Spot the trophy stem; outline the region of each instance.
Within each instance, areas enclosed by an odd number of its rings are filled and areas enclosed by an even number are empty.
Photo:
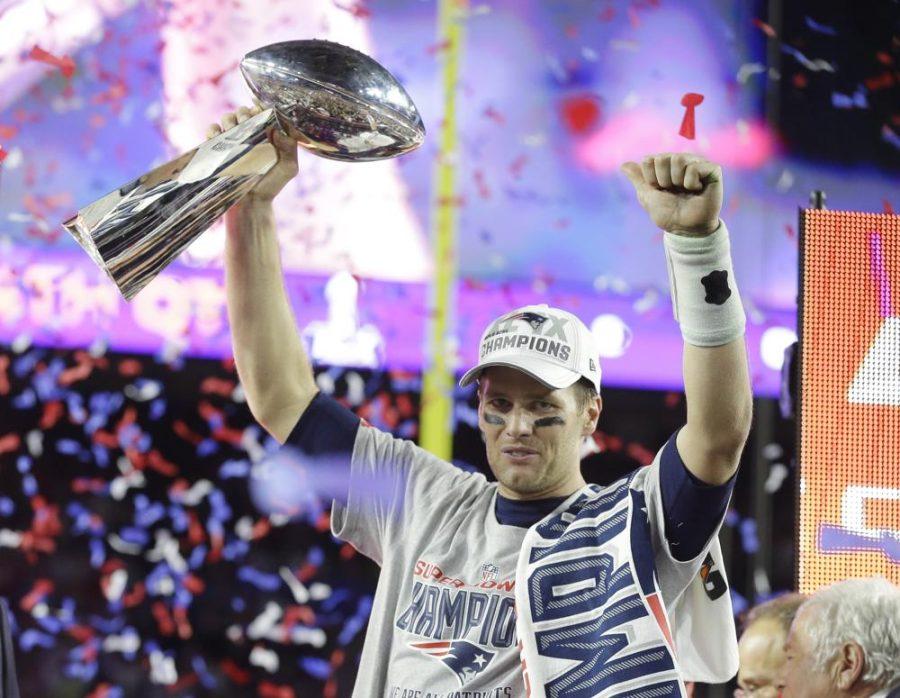
[[[153,170],[82,209],[63,225],[98,265],[116,284],[125,299],[129,301],[231,206],[244,197],[277,162],[277,152],[267,137],[272,127],[278,128],[275,110],[267,109],[179,157]]]

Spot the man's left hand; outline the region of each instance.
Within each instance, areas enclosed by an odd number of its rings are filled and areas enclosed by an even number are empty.
[[[666,231],[682,235],[705,236],[715,231],[719,224],[719,218],[723,197],[722,171],[720,166],[694,154],[686,153],[661,153],[647,156],[639,163],[629,161],[623,164],[621,169],[634,186],[640,203],[656,225]]]

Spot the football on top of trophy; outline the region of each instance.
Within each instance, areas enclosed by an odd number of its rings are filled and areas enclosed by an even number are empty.
[[[424,141],[425,129],[417,108],[398,80],[373,58],[346,46],[325,40],[295,40],[268,45],[248,53],[241,62],[241,71],[252,92],[264,107],[275,109],[281,127],[302,146],[322,157],[350,161],[379,160],[396,156],[417,148]]]

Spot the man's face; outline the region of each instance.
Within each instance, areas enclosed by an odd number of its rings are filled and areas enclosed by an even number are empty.
[[[784,646],[785,654],[785,662],[782,674],[783,698],[833,698],[845,695],[835,687],[831,674],[833,668],[830,664],[823,670],[818,670],[812,656],[812,642],[808,632],[810,622],[815,622],[816,608],[803,607],[798,613],[794,620]]]
[[[569,495],[585,484],[580,472],[580,447],[582,439],[594,432],[600,411],[599,398],[583,409],[578,405],[576,387],[552,390],[518,370],[505,367],[490,367],[483,372],[480,379],[479,426],[485,438],[488,462],[499,483],[500,494],[513,499],[535,499]]]
[[[749,625],[741,636],[738,646],[739,652],[738,695],[759,698],[776,698],[779,694],[779,682],[785,661],[784,645],[785,641],[785,633],[780,622],[771,618],[762,618]]]

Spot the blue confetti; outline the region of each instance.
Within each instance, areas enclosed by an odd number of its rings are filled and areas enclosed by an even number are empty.
[[[837,36],[837,30],[831,27],[817,23],[811,17],[807,16],[804,18],[807,26],[814,31],[831,36]]]
[[[60,439],[57,443],[57,451],[62,454],[71,455],[77,454],[81,449],[80,444],[76,441],[69,439]]]
[[[732,588],[730,589],[733,611],[734,615],[737,616],[741,614],[748,609],[749,605],[748,600]]]
[[[329,662],[323,659],[314,657],[304,657],[299,662],[302,669],[312,676],[325,681],[331,674],[331,666]]]
[[[179,533],[186,531],[189,524],[189,518],[180,505],[169,505],[168,512],[174,532]]]
[[[89,545],[90,549],[90,563],[92,568],[97,569],[101,567],[105,563],[106,557],[105,545],[101,539],[95,537],[90,539]]]
[[[196,450],[198,456],[203,457],[211,455],[217,452],[219,448],[218,443],[213,439],[208,438],[201,441]]]
[[[865,109],[869,107],[866,94],[859,90],[851,96],[837,92],[832,92],[832,105],[836,108],[850,109],[853,108],[860,108]]]
[[[82,396],[76,393],[69,393],[66,398],[67,408],[70,418],[74,423],[83,424],[86,420],[88,416],[88,413],[84,406]]]
[[[199,656],[194,656],[191,661],[191,665],[195,672],[198,676],[201,683],[206,689],[216,689],[217,683],[214,677],[209,671],[203,658]]]
[[[26,389],[19,395],[13,398],[12,403],[15,408],[22,410],[32,408],[38,402],[35,393],[30,389]]]
[[[161,503],[157,502],[139,509],[135,514],[135,521],[136,525],[146,528],[151,526],[165,517],[165,506]]]
[[[225,544],[222,549],[222,556],[226,559],[232,561],[238,560],[244,558],[247,554],[250,547],[248,542],[238,539]]]
[[[743,550],[748,554],[755,554],[759,549],[759,542],[756,521],[750,517],[742,521],[739,528],[741,536]]]
[[[200,568],[204,563],[208,550],[206,545],[199,545],[191,551],[188,561],[189,568],[195,570]]]
[[[19,641],[21,649],[26,652],[31,651],[34,647],[38,646],[50,649],[56,645],[56,639],[52,636],[33,629],[25,629],[20,636]]]
[[[149,533],[144,529],[136,527],[125,527],[120,532],[120,537],[126,542],[142,546],[145,546],[149,540]]]
[[[219,470],[219,477],[223,479],[247,477],[250,471],[250,463],[245,460],[230,460],[223,463]]]
[[[165,415],[167,407],[165,399],[158,398],[151,402],[149,412],[149,417],[152,421],[156,421]]]
[[[43,357],[43,352],[37,351],[30,351],[14,361],[12,367],[12,371],[13,375],[19,378],[23,378],[30,374]]]
[[[91,448],[95,464],[100,468],[107,468],[110,462],[110,459],[108,449],[98,444],[93,444]]]
[[[280,588],[283,582],[279,575],[265,573],[248,566],[244,566],[238,569],[238,579],[251,584],[261,590],[273,592]]]
[[[350,597],[350,592],[345,589],[335,589],[331,596],[323,600],[321,606],[324,611],[329,612],[334,610],[342,603]]]
[[[30,474],[26,474],[22,480],[22,489],[26,496],[31,497],[35,496],[38,492],[38,487],[36,478]]]

